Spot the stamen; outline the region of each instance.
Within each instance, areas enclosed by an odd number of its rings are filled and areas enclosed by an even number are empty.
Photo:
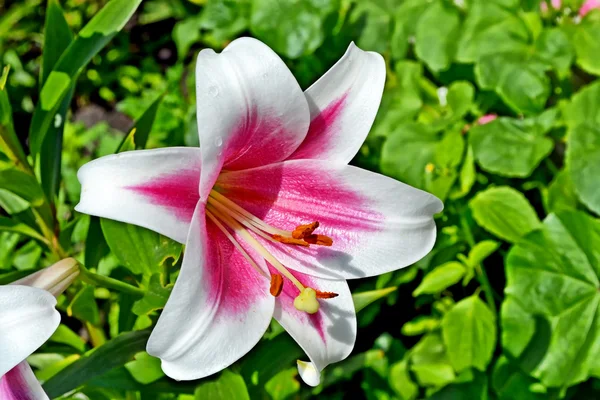
[[[311,245],[310,244],[302,240],[283,236],[279,235],[273,235],[272,237],[275,241],[280,242],[285,244],[300,245],[298,246],[308,247]]]
[[[316,234],[312,234],[303,238],[304,241],[310,244],[313,244],[325,246],[332,246],[333,242],[333,241],[330,237],[323,235]]]
[[[330,299],[339,296],[339,294],[332,292],[324,292],[317,290],[316,291],[316,297],[320,299]]]
[[[206,210],[206,214],[215,224],[226,236],[236,248],[244,257],[256,271],[260,273],[262,276],[267,277],[264,271],[262,271],[241,245],[209,210]]]
[[[246,229],[230,216],[222,213],[210,204],[207,204],[207,209],[217,217],[222,220],[225,224],[235,231],[241,236],[266,260],[284,276],[290,280],[302,292],[305,288],[279,261],[266,250],[262,244],[255,239]]]
[[[315,290],[311,288],[306,288],[301,291],[300,295],[295,298],[294,303],[294,307],[300,311],[304,311],[310,314],[315,314],[319,309],[320,305],[317,299],[317,295]]]
[[[316,221],[310,224],[300,225],[296,227],[292,233],[292,237],[296,239],[302,239],[307,236],[312,234],[319,226],[320,225],[318,221]]]
[[[282,276],[277,274],[272,274],[271,277],[271,281],[270,292],[274,297],[278,297],[281,293],[283,288],[284,281]]]

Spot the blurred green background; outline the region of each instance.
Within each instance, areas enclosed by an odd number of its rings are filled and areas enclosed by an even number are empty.
[[[50,396],[82,399],[303,399],[308,398],[423,399],[599,399],[600,393],[600,163],[600,12],[579,0],[237,0],[144,0],[121,29],[104,20],[92,30],[103,34],[84,38],[62,67],[74,69],[51,116],[39,105],[53,90],[46,78],[72,39],[108,2],[99,0],[0,1],[0,63],[11,68],[0,81],[0,285],[67,255],[76,256],[91,272],[59,299],[64,322],[51,341],[29,360]],[[198,146],[194,88],[194,58],[201,48],[221,49],[239,36],[253,36],[269,44],[284,60],[305,89],[341,57],[350,42],[384,55],[387,65],[386,91],[373,129],[353,164],[379,172],[435,194],[445,202],[445,211],[437,217],[438,241],[430,255],[413,266],[375,278],[350,282],[359,314],[359,335],[352,357],[325,370],[321,386],[313,389],[300,383],[294,363],[303,353],[275,322],[257,349],[220,375],[196,382],[175,382],[164,377],[157,361],[143,352],[149,330],[167,298],[180,263],[180,246],[145,230],[77,215],[72,209],[80,197],[76,169],[92,159],[132,147]],[[127,282],[130,288],[98,287],[98,275]],[[123,140],[135,124],[141,139]],[[16,142],[6,139],[14,127]],[[165,268],[174,272],[169,278],[161,275]]]

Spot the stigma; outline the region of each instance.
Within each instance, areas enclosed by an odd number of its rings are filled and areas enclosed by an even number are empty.
[[[329,299],[337,297],[336,293],[320,291],[314,288],[306,287],[256,239],[255,235],[269,242],[285,244],[293,246],[309,247],[313,245],[324,246],[333,246],[333,240],[328,236],[314,233],[320,226],[318,221],[297,226],[293,231],[288,231],[269,225],[220,193],[213,189],[210,193],[206,205],[206,215],[225,235],[258,273],[270,281],[270,294],[276,298],[282,293],[286,280],[297,288],[299,293],[293,303],[297,310],[312,314],[318,312],[320,306],[319,299]],[[268,275],[247,252],[238,240],[231,234],[234,233],[240,238],[277,271]]]

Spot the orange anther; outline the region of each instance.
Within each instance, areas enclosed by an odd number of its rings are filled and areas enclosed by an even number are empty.
[[[324,292],[316,290],[316,297],[322,299],[327,299],[334,298],[338,296],[338,294],[333,292]]]
[[[324,235],[312,234],[307,236],[306,236],[302,239],[306,242],[310,244],[313,244],[325,246],[332,246],[333,242],[333,240],[329,237]]]
[[[278,297],[281,293],[283,288],[283,282],[284,284],[283,277],[280,275],[276,274],[272,274],[271,277],[270,294],[274,296],[274,297]]]
[[[306,242],[302,240],[283,236],[279,235],[272,235],[272,238],[277,241],[282,243],[287,244],[297,245],[305,247],[309,247],[309,243]]]
[[[312,234],[319,226],[320,225],[318,221],[309,224],[301,225],[297,226],[292,233],[292,237],[296,239],[302,239],[307,236]]]

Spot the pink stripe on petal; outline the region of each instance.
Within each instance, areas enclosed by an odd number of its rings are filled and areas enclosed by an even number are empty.
[[[125,187],[145,198],[152,204],[172,210],[177,218],[186,222],[190,221],[193,215],[195,207],[199,199],[198,189],[200,176],[200,171],[196,169],[185,169],[173,174],[160,176],[153,180],[139,185]]]
[[[27,362],[23,361],[0,378],[0,400],[41,400],[48,399]]]
[[[347,97],[349,93],[345,93],[330,104],[311,120],[308,133],[304,141],[296,151],[290,157],[290,159],[310,159],[331,149],[335,148],[335,144],[334,140],[339,133],[340,127],[337,123],[345,107]]]

